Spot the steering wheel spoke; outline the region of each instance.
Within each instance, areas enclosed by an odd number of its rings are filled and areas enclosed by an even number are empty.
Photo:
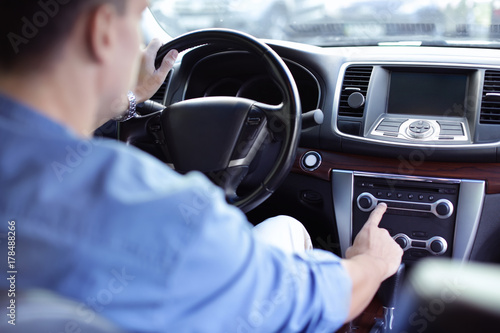
[[[290,122],[291,115],[287,112],[287,109],[284,103],[277,105],[272,105],[264,103],[256,102],[255,107],[260,109],[266,116],[267,121],[267,125],[274,141],[281,141],[285,139],[288,134],[286,130],[290,128],[286,125]]]

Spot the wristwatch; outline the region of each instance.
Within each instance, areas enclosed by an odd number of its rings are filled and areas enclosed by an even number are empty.
[[[138,114],[136,110],[137,108],[137,103],[135,94],[133,92],[129,91],[127,95],[128,97],[129,103],[129,107],[126,112],[121,115],[114,118],[112,119],[119,122],[124,122],[128,120],[137,116]]]

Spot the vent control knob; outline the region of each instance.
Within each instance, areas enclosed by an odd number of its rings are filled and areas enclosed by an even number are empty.
[[[401,233],[394,236],[393,237],[393,238],[398,245],[405,251],[411,247],[411,239],[405,234]]]
[[[428,250],[435,255],[440,255],[444,254],[447,250],[447,241],[443,238],[439,236],[437,236],[432,238],[427,242],[429,242],[429,246]]]
[[[360,108],[360,107],[364,106],[366,100],[363,94],[359,92],[353,92],[348,98],[348,104],[351,108],[356,109]]]
[[[395,239],[396,243],[403,249],[407,247],[408,246],[408,242],[406,238],[402,237],[397,237],[399,238]]]

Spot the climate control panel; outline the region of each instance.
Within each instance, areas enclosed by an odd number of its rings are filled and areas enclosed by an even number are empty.
[[[427,240],[423,240],[413,239],[404,233],[400,233],[392,237],[404,251],[411,249],[425,249],[430,253],[434,255],[441,255],[445,253],[448,247],[447,241],[443,237],[435,236]]]
[[[403,261],[408,262],[415,261],[423,257],[432,256],[443,256],[450,257],[452,252],[456,213],[460,183],[452,180],[444,180],[421,178],[408,179],[408,177],[380,177],[360,175],[354,176],[353,199],[353,240],[366,221],[371,211],[381,202],[386,203],[388,208],[379,226],[387,229],[393,238],[401,247],[405,251]]]
[[[433,202],[417,202],[397,200],[393,200],[382,198],[381,199],[377,198],[372,194],[368,192],[364,192],[358,196],[357,201],[358,208],[362,211],[367,212],[372,211],[380,202],[386,203],[389,209],[412,212],[427,212],[432,214],[441,219],[445,219],[451,216],[454,210],[454,207],[450,200],[446,199],[440,199]]]

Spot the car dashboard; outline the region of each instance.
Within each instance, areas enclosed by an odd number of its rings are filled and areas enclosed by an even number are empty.
[[[253,224],[275,214],[289,214],[301,220],[310,232],[316,246],[343,256],[376,203],[385,202],[389,207],[381,223],[405,251],[404,261],[410,265],[424,257],[441,256],[462,260],[500,262],[500,250],[494,239],[500,236],[499,219],[494,207],[500,203],[500,52],[494,49],[402,46],[318,47],[289,42],[267,41],[268,45],[282,57],[296,81],[301,100],[302,113],[320,109],[324,115],[324,123],[303,128],[295,164],[291,173],[279,190],[261,206],[247,214]],[[216,48],[206,45],[184,53],[163,87],[153,98],[167,105],[187,99],[210,96],[239,96],[270,104],[280,104],[283,95],[267,73],[259,59],[243,51]]]

